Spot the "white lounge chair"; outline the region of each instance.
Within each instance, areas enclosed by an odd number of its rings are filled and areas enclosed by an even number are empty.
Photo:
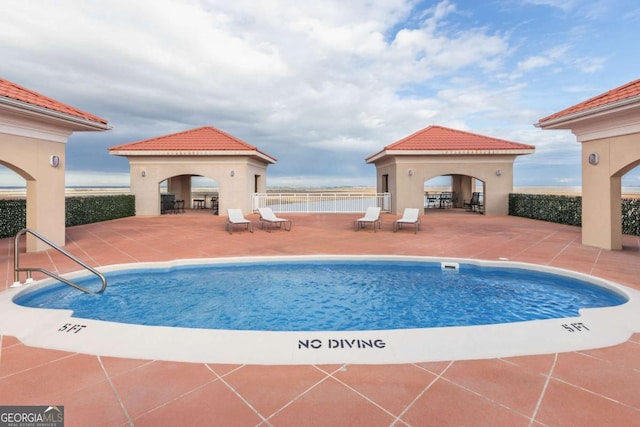
[[[243,214],[241,209],[228,209],[228,218],[226,224],[228,233],[232,234],[234,224],[235,225],[244,225],[246,229],[253,233],[253,223],[245,218]]]
[[[270,232],[274,225],[280,228],[284,228],[286,231],[290,231],[292,223],[289,219],[280,218],[275,215],[271,208],[257,208],[260,214],[261,228],[265,224],[269,224],[268,230],[266,230]]]
[[[415,229],[416,235],[421,225],[421,220],[419,217],[419,208],[405,208],[403,214],[402,218],[399,219],[394,222],[394,233],[399,229],[401,229],[404,224],[413,224]]]
[[[354,224],[354,228],[356,231],[361,228],[363,228],[368,224],[372,224],[375,233],[376,230],[376,224],[380,229],[380,217],[381,207],[368,207],[364,217],[355,220]]]

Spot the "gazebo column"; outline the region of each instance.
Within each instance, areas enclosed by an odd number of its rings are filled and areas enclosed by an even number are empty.
[[[136,216],[148,216],[160,214],[160,195],[159,184],[160,180],[157,172],[157,168],[152,165],[142,162],[130,162],[130,173],[131,191],[135,198],[135,206]]]
[[[27,150],[21,154],[26,156],[22,167],[33,172],[34,179],[26,178],[27,200],[26,227],[34,230],[58,246],[64,246],[66,242],[65,217],[66,208],[65,189],[65,145],[57,142],[39,140],[27,146]],[[29,234],[26,236],[27,252],[33,252],[49,249],[49,245]],[[55,166],[50,163],[53,155],[58,156],[58,162]]]
[[[463,207],[464,196],[464,190],[465,184],[470,188],[471,183],[470,179],[469,179],[467,184],[464,179],[465,178],[471,178],[467,176],[461,175],[456,174],[451,176],[451,181],[452,191],[457,197],[454,202],[453,207],[455,208],[459,208]]]
[[[168,179],[168,187],[167,185],[168,192],[175,195],[176,200],[185,200],[185,207],[192,207],[191,184],[191,175],[180,175]]]
[[[475,189],[473,185],[473,178],[468,175],[456,175],[453,177],[460,181],[456,185],[456,179],[453,180],[453,191],[457,191],[458,197],[458,204],[456,207],[464,208],[464,200],[470,201],[472,194]]]
[[[610,162],[609,155],[611,148],[608,141],[593,141],[582,144],[582,244],[610,250],[622,250],[621,187],[621,176],[610,177]],[[590,153],[599,153],[599,161],[595,164],[589,164],[588,158]]]
[[[58,246],[65,246],[65,181],[64,170],[46,170],[46,178],[36,180],[27,180],[27,203],[26,222],[27,228],[33,229]],[[27,252],[35,252],[50,249],[49,245],[29,234],[26,236]]]

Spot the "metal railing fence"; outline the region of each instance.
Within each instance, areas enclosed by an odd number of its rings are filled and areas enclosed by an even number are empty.
[[[254,211],[263,207],[270,207],[274,212],[291,213],[358,213],[365,212],[370,206],[380,207],[383,212],[390,212],[391,206],[391,193],[254,193],[252,197],[252,207]]]

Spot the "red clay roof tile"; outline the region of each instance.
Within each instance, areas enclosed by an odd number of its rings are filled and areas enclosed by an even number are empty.
[[[107,120],[83,111],[60,102],[31,90],[25,88],[7,80],[0,78],[0,97],[8,98],[32,105],[40,107],[60,113],[63,113],[75,117],[102,124],[108,124]]]
[[[432,151],[441,154],[480,154],[484,152],[495,154],[500,151],[517,152],[528,154],[535,150],[534,146],[509,141],[439,126],[432,125],[385,147],[381,151],[366,158],[365,162],[371,162],[379,158],[387,151],[405,151],[409,154],[413,151]]]
[[[206,126],[185,131],[116,146],[110,147],[108,151],[255,151],[276,161],[276,159],[259,150],[255,147],[225,132],[210,126]]]
[[[640,79],[639,79],[610,90],[587,100],[546,117],[539,120],[539,123],[541,123],[576,113],[589,110],[594,108],[599,107],[629,98],[640,96]]]
[[[462,150],[530,150],[536,148],[532,146],[458,130],[448,128],[440,126],[430,126],[385,147],[384,150],[433,150],[440,151],[444,150],[449,151],[453,150],[457,151]]]

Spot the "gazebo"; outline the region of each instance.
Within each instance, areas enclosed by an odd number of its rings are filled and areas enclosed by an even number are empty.
[[[229,208],[240,208],[247,212],[252,211],[251,194],[266,191],[266,173],[268,165],[276,163],[276,159],[253,146],[231,135],[213,127],[207,126],[132,143],[109,147],[109,154],[128,157],[130,168],[131,191],[135,196],[136,216],[159,215],[161,208],[160,184],[168,179],[168,192],[174,194],[177,199],[191,201],[191,177],[197,176],[207,177],[217,182],[219,187],[219,211],[224,212]]]
[[[582,152],[582,244],[612,250],[622,250],[621,178],[628,172],[640,164],[640,78],[539,120],[536,125],[542,129],[570,129],[581,144]]]
[[[26,210],[26,225],[57,245],[65,245],[65,168],[66,164],[65,147],[69,137],[75,131],[103,131],[111,129],[106,120],[72,107],[6,80],[0,78],[0,164],[12,170],[26,180],[27,197]],[[27,234],[27,252],[38,251],[50,248],[47,244]]]
[[[424,205],[424,183],[435,177],[449,175],[452,180],[452,191],[458,195],[458,206],[470,199],[474,190],[474,178],[483,183],[484,199],[484,214],[489,215],[508,215],[508,194],[513,191],[513,164],[517,156],[533,153],[536,147],[439,126],[429,126],[392,144],[364,160],[368,163],[372,163],[376,165],[377,185],[377,192],[390,192],[392,196],[391,213],[399,214],[407,207],[420,207]]]

